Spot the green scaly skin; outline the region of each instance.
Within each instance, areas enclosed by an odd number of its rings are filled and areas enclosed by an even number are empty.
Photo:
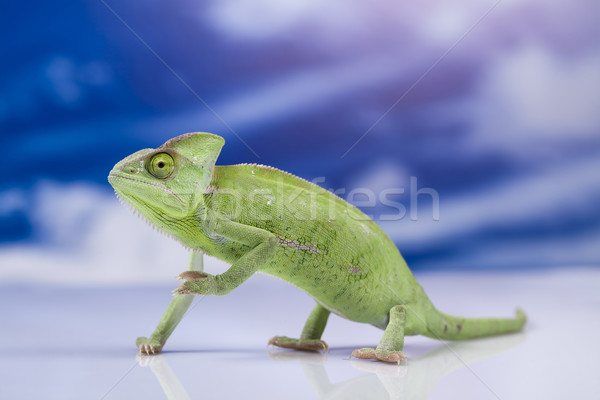
[[[189,270],[179,275],[184,281],[174,292],[176,296],[150,339],[138,338],[140,352],[151,354],[158,353],[189,306],[191,295],[225,295],[258,271],[276,276],[306,291],[317,303],[298,339],[275,337],[268,343],[282,347],[309,350],[326,350],[328,345],[320,339],[330,313],[358,322],[371,324],[386,331],[377,348],[356,349],[351,356],[400,363],[405,357],[402,352],[404,336],[420,334],[438,339],[457,340],[519,331],[525,323],[525,314],[519,310],[515,319],[454,317],[437,311],[413,276],[397,248],[380,227],[355,207],[320,187],[286,172],[267,166],[249,164],[214,166],[224,142],[221,137],[207,133],[189,133],[169,140],[159,148],[140,150],[115,165],[108,178],[118,196],[160,229],[197,253],[201,252],[228,262],[232,266],[221,275],[213,276],[193,267],[193,254]]]

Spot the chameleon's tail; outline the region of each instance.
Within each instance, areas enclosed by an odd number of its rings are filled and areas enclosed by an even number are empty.
[[[521,330],[526,321],[526,314],[520,309],[516,309],[516,318],[464,318],[452,316],[438,311],[433,318],[428,321],[427,331],[423,335],[438,339],[451,340],[459,340],[479,337],[496,335],[513,332]]]

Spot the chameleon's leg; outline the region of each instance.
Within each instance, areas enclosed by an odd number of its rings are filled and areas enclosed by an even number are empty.
[[[253,274],[270,258],[274,255],[278,245],[277,238],[271,233],[262,229],[235,222],[226,219],[222,219],[217,222],[214,233],[228,240],[240,243],[250,248],[247,252],[231,265],[229,269],[222,274],[215,276],[204,273],[188,271],[180,274],[179,278],[185,281],[172,292],[176,295],[196,294],[201,295],[224,295],[230,292],[244,282]]]
[[[390,311],[390,319],[382,338],[376,349],[370,348],[364,348],[353,351],[351,357],[366,359],[377,359],[382,361],[399,363],[406,358],[402,351],[404,343],[404,329],[406,321],[406,315],[405,308],[400,305],[396,305]]]
[[[159,353],[170,335],[181,320],[187,310],[192,302],[194,297],[191,295],[173,297],[154,332],[151,334],[150,338],[142,337],[137,337],[136,344],[141,354],[155,354]],[[203,254],[200,252],[192,251],[190,255],[189,271],[203,271]]]
[[[300,339],[294,339],[283,336],[275,336],[267,343],[270,345],[274,345],[279,347],[315,351],[325,351],[329,349],[327,344],[322,340],[320,340],[322,334],[325,328],[330,313],[331,312],[319,304],[317,304],[314,308],[307,320],[300,336]]]

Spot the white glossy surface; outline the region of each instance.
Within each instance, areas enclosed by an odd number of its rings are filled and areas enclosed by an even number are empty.
[[[171,338],[162,356],[138,357],[133,342],[136,336],[150,333],[168,302],[171,287],[82,289],[30,286],[4,286],[0,292],[1,327],[0,332],[0,398],[91,399],[283,398],[290,399],[326,398],[387,399],[463,399],[598,398],[600,391],[600,372],[598,334],[600,330],[600,270],[565,268],[532,273],[483,274],[458,272],[433,272],[416,276],[442,311],[465,316],[510,316],[517,305],[528,312],[529,320],[525,333],[449,344],[420,337],[407,337],[405,351],[409,358],[407,365],[398,366],[347,358],[353,348],[375,345],[382,334],[377,329],[332,317],[324,335],[332,349],[328,355],[279,350],[267,350],[265,343],[274,334],[297,336],[312,306],[312,300],[303,293],[279,281],[263,276],[255,277],[228,296],[198,300]]]

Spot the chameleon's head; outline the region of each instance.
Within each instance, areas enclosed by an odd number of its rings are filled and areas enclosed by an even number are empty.
[[[208,133],[188,133],[171,139],[156,149],[147,149],[141,150],[127,157],[115,165],[108,176],[108,180],[120,198],[130,204],[152,222],[158,225],[161,217],[167,216],[177,218],[186,216],[197,210],[204,192],[210,181],[213,168],[224,142],[222,137]]]

